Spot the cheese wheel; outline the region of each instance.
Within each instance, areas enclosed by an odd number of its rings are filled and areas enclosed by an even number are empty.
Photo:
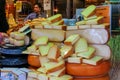
[[[41,66],[40,62],[39,57],[40,56],[36,55],[29,54],[28,57],[28,64],[31,66],[36,67],[40,67]]]
[[[109,72],[111,65],[110,66],[110,61],[103,61],[103,62],[95,66],[87,64],[80,64],[70,63],[66,63],[66,70],[68,74],[75,76],[94,76],[107,74]]]
[[[83,78],[79,77],[74,77],[74,79],[72,80],[110,80],[110,79],[109,75],[103,75],[105,76],[97,77],[88,77],[90,78],[86,77]]]
[[[23,33],[18,33],[14,34],[14,39],[19,40],[24,40],[25,38],[25,34]]]
[[[49,39],[49,41],[53,41],[58,42],[64,41],[65,37],[65,31],[63,30],[54,30],[50,29],[52,30],[48,29],[32,29],[31,37],[34,41],[35,40],[42,36],[47,36]]]
[[[24,42],[25,44],[24,40],[15,40],[14,38],[14,45],[17,46],[24,46]]]

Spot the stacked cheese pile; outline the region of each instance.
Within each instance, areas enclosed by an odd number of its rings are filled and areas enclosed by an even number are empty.
[[[89,77],[91,78],[100,76],[108,74],[108,73],[110,69],[110,62],[109,60],[111,56],[111,52],[109,46],[106,45],[106,44],[109,39],[109,33],[105,28],[109,26],[109,24],[98,24],[103,22],[100,21],[104,18],[102,17],[92,16],[92,18],[90,17],[93,13],[94,12],[96,7],[93,5],[89,6],[91,7],[85,8],[89,10],[84,10],[81,14],[85,17],[84,21],[80,22],[76,22],[77,26],[73,27],[69,27],[65,28],[68,30],[64,30],[64,29],[59,27],[60,30],[59,30],[48,25],[43,27],[43,29],[32,29],[32,33],[31,36],[34,41],[35,39],[35,42],[23,53],[27,53],[36,55],[37,61],[39,61],[39,65],[36,66],[35,62],[29,59],[31,55],[28,56],[28,61],[31,66],[40,67],[40,68],[36,70],[38,71],[33,73],[38,74],[44,74],[47,79],[45,78],[45,80],[48,80],[48,78],[52,78],[51,77],[51,75],[56,77],[55,80],[64,80],[59,77],[62,75],[64,75],[64,68],[66,68],[67,74],[79,77]],[[60,45],[60,48],[58,47],[59,45],[56,45],[55,42],[60,42],[59,43],[63,45]],[[53,19],[56,19],[56,17],[54,17],[48,21],[52,22]],[[67,60],[66,65],[64,64],[64,60]],[[105,80],[109,80],[108,76]],[[66,78],[65,80],[66,80],[70,80]],[[85,80],[80,78],[79,78],[81,80]],[[104,80],[103,78],[100,80]],[[49,40],[50,42],[50,43],[48,42]],[[59,67],[63,66],[62,67],[62,68]],[[38,77],[38,75],[35,76]],[[85,22],[84,24],[82,23]],[[57,65],[57,70],[56,68]],[[43,78],[41,79],[44,80]],[[64,45],[63,43],[64,41]],[[32,61],[32,65],[31,63]]]
[[[95,14],[96,6],[95,5],[91,5],[89,6],[81,12],[82,17],[83,15],[84,20],[77,22],[76,25],[84,25],[87,24],[85,25],[94,24],[99,24],[103,23],[102,20],[104,17],[105,16],[98,16]]]
[[[29,80],[31,77],[31,75],[35,74],[35,76],[32,76],[32,78],[38,78],[44,80],[49,80],[47,79],[53,80],[53,76],[55,79],[55,80],[59,80],[64,76],[69,76],[68,78],[63,78],[63,80],[70,80],[72,78],[71,76],[67,75],[65,75],[65,68],[68,74],[77,76],[80,75],[81,77],[82,73],[84,75],[81,71],[86,69],[81,68],[74,66],[74,64],[78,65],[87,64],[87,66],[85,68],[88,66],[94,65],[92,69],[93,69],[93,72],[97,69],[101,69],[101,67],[99,68],[98,66],[103,66],[104,68],[103,74],[104,73],[104,74],[108,73],[108,72],[110,68],[110,64],[108,60],[109,60],[111,55],[110,54],[110,48],[106,45],[88,45],[87,40],[79,35],[80,34],[74,34],[70,36],[64,41],[64,43],[61,47],[57,47],[59,46],[54,43],[50,42],[48,42],[48,37],[43,36],[43,37],[38,38],[31,46],[26,49],[28,50],[22,53],[28,52],[26,53],[31,54],[33,54],[30,56],[34,55],[38,56],[37,58],[39,59],[39,65],[37,65],[38,62],[33,62],[35,61],[30,62],[32,59],[32,57],[30,61],[30,59],[28,56],[28,62],[31,66],[40,67],[37,70],[29,73]],[[93,76],[96,75],[102,74],[102,73],[98,71],[98,73],[96,70],[96,73],[91,73]],[[79,68],[81,70],[78,73],[76,72]],[[65,60],[67,60],[67,64],[65,66]],[[104,49],[105,51],[105,52],[101,50]],[[35,65],[33,65],[33,63],[37,64]]]
[[[43,36],[43,37],[38,38],[31,46],[27,48],[27,51],[24,51],[30,54],[36,55],[40,57],[37,58],[39,58],[39,62],[40,64],[36,66],[36,65],[31,64],[30,59],[31,58],[28,58],[28,62],[31,66],[40,67],[36,70],[38,71],[35,71],[28,73],[28,79],[38,78],[39,80],[43,79],[41,80],[49,80],[47,79],[52,80],[71,80],[72,78],[72,76],[68,75],[65,74],[65,63],[64,58],[66,58],[72,54],[73,52],[73,47],[71,46],[65,45],[61,48],[60,48],[55,44],[51,42],[48,42],[48,37]],[[35,74],[35,76],[32,75]],[[34,63],[36,63],[35,61]]]
[[[39,18],[33,19],[31,22],[30,20],[28,24],[32,25],[31,26],[31,28],[39,29],[43,28],[41,29],[46,28],[58,28],[55,26],[59,25],[63,25],[64,23],[64,21],[62,19],[62,15],[61,14],[57,14],[55,15],[50,17],[45,19],[46,18]]]

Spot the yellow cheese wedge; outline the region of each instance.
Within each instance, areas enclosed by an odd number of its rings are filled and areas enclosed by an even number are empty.
[[[96,49],[92,47],[88,47],[88,51],[81,52],[77,53],[78,54],[76,55],[84,58],[88,58],[86,59],[93,57],[95,50]]]
[[[99,24],[103,23],[103,20],[101,20],[105,17],[102,16],[100,16],[95,19],[88,20],[87,19],[86,24]]]
[[[93,58],[89,59],[83,59],[83,63],[94,65],[96,65],[100,63],[102,61],[103,57],[99,56],[94,56]]]
[[[75,53],[87,51],[88,49],[88,44],[86,39],[84,38],[80,38],[75,45]]]
[[[74,45],[74,42],[75,44],[77,40],[78,41],[80,37],[80,35],[78,34],[72,34],[74,35],[70,35],[69,38],[68,36],[64,42],[64,44],[69,45]]]
[[[81,14],[85,17],[87,17],[94,13],[94,12],[96,8],[96,6],[95,5],[91,5],[89,6],[82,11]]]
[[[48,37],[44,36],[39,37],[36,41],[35,39],[35,42],[33,43],[35,46],[46,45],[48,41]]]
[[[63,58],[66,58],[73,54],[73,47],[70,45],[65,45],[60,49],[61,55]]]

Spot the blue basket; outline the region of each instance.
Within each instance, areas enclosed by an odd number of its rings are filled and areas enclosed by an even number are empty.
[[[22,58],[24,57],[20,58],[22,57],[19,57],[15,58],[8,58],[0,59],[0,61],[1,65],[6,66],[16,66],[20,65],[27,64],[27,58]]]
[[[22,51],[23,51],[28,47],[26,46],[22,46],[24,47],[14,48],[6,48],[0,47],[0,53],[3,54],[12,54],[17,55],[22,53]]]

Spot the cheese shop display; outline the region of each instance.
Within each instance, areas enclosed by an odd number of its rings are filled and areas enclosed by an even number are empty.
[[[12,49],[20,48],[20,49],[24,47],[25,48],[21,50],[23,51],[18,54],[22,55],[27,56],[26,60],[28,63],[28,70],[27,72],[22,69],[16,69],[21,71],[20,77],[18,77],[18,80],[21,80],[21,76],[27,77],[23,80],[110,80],[109,75],[108,75],[110,71],[111,67],[111,63],[110,59],[112,54],[110,48],[107,44],[109,40],[110,36],[109,29],[109,23],[105,23],[103,22],[104,16],[97,16],[95,10],[96,12],[96,6],[92,5],[91,5],[86,8],[80,13],[84,18],[84,20],[76,22],[75,25],[70,25],[68,26],[64,24],[64,21],[61,14],[57,14],[47,18],[39,18],[29,21],[21,28],[15,31],[9,32],[9,39],[8,37],[9,43],[3,48],[7,47],[7,49],[12,47]],[[11,73],[15,73],[14,70],[10,70]],[[3,71],[4,73],[4,69],[3,67]]]

